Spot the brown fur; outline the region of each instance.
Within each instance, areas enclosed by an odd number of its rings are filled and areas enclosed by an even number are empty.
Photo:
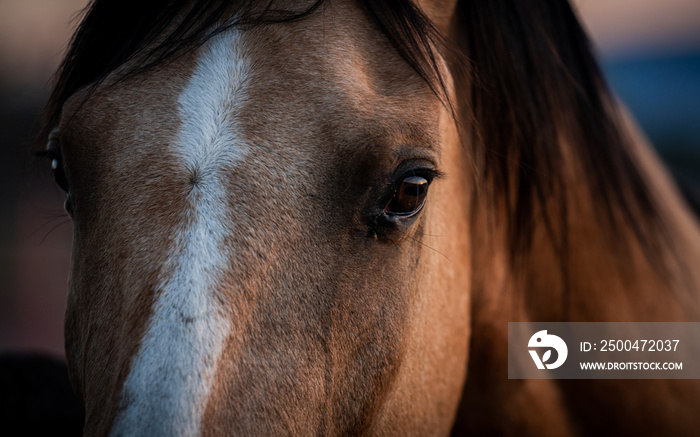
[[[229,206],[235,225],[225,245],[236,248],[230,271],[220,286],[220,298],[231,311],[232,332],[218,367],[217,391],[211,394],[203,421],[204,434],[396,434],[448,433],[464,378],[467,345],[469,254],[467,242],[449,235],[467,235],[467,211],[452,200],[467,198],[468,179],[461,170],[462,155],[452,120],[424,82],[406,66],[354,5],[335,4],[301,22],[251,29],[245,38],[252,68],[248,101],[240,115],[242,134],[257,150],[231,171],[228,191],[235,194]],[[62,130],[61,141],[75,195],[75,251],[67,329],[68,353],[74,377],[87,404],[87,434],[105,434],[119,408],[121,388],[145,326],[157,284],[171,236],[183,223],[189,177],[168,166],[168,146],[177,127],[174,102],[195,59],[192,55],[112,87],[108,80],[75,112],[69,104],[64,110],[70,121]],[[431,187],[429,205],[408,235],[369,238],[362,212],[397,164],[408,158],[431,160],[451,176]]]
[[[119,401],[121,386],[129,372],[129,358],[135,354],[144,331],[159,280],[165,273],[161,271],[172,235],[179,222],[178,212],[185,210],[181,195],[188,189],[187,177],[171,178],[174,171],[163,148],[156,145],[170,142],[175,128],[170,112],[182,81],[170,79],[165,82],[156,75],[130,81],[127,86],[92,95],[88,104],[83,106],[82,94],[76,95],[64,108],[66,124],[61,127],[61,144],[66,162],[65,167],[73,188],[74,248],[66,324],[66,344],[73,381],[86,406],[86,433],[106,434]]]
[[[451,57],[439,62],[447,90],[461,117],[457,124],[426,82],[410,68],[360,7],[351,2],[331,2],[301,21],[253,27],[244,31],[247,56],[252,60],[249,94],[238,116],[242,135],[255,149],[229,173],[231,231],[224,242],[235,254],[216,295],[230,312],[231,329],[201,425],[204,435],[444,435],[470,432],[527,435],[577,435],[609,430],[639,434],[689,434],[698,428],[692,409],[700,388],[690,381],[513,381],[506,379],[507,321],[669,321],[696,320],[698,274],[683,264],[699,258],[700,232],[658,163],[638,137],[629,152],[652,187],[653,199],[670,235],[658,254],[665,266],[656,269],[638,232],[622,226],[616,239],[597,217],[600,200],[585,182],[590,177],[566,134],[557,131],[565,184],[554,188],[548,201],[535,207],[529,224],[517,223],[532,234],[523,256],[513,257],[509,204],[518,201],[518,191],[492,202],[494,186],[482,181],[483,138],[469,128],[479,121],[471,111],[473,79]],[[149,318],[173,234],[187,222],[187,194],[198,175],[179,173],[167,154],[178,128],[176,101],[197,61],[195,50],[113,85],[110,78],[84,100],[79,92],[62,108],[61,145],[74,194],[74,256],[66,331],[67,351],[72,377],[86,405],[88,435],[106,434],[119,410],[130,402],[119,395]],[[432,184],[427,205],[416,223],[404,233],[372,235],[363,216],[398,165],[408,158],[428,161],[447,175]],[[465,46],[465,30],[453,2],[423,1],[420,5],[455,46]],[[623,207],[612,211],[625,221]],[[507,172],[521,172],[516,162]]]

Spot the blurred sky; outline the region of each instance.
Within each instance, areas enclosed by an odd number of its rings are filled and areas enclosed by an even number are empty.
[[[696,0],[574,0],[573,2],[593,39],[604,57],[609,58],[615,57],[646,56],[657,54],[663,55],[683,53],[700,50],[700,1]]]
[[[0,0],[0,205],[0,351],[10,348],[40,350],[63,355],[62,322],[67,284],[71,230],[61,215],[61,196],[46,176],[31,171],[33,165],[26,165],[29,145],[36,131],[38,114],[48,92],[47,85],[75,26],[77,12],[86,4],[86,0]],[[698,177],[700,168],[700,0],[573,0],[595,42],[605,71],[615,90],[629,105],[674,171],[692,179]]]

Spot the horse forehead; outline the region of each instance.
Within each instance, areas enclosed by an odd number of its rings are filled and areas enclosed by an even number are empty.
[[[309,107],[333,109],[374,118],[387,115],[397,109],[408,110],[416,99],[424,98],[429,92],[429,87],[398,54],[386,38],[353,3],[332,4],[329,9],[314,15],[299,23],[286,23],[281,25],[252,29],[245,37],[250,48],[248,54],[252,60],[251,73],[256,78],[251,86],[256,92],[256,103],[269,104],[282,100]]]
[[[400,124],[410,119],[417,126],[411,132],[428,130],[438,105],[437,99],[431,99],[429,87],[398,54],[386,38],[353,2],[332,2],[324,9],[296,22],[229,30],[236,33],[235,45],[219,44],[218,53],[208,57],[208,63],[217,56],[237,62],[245,62],[245,68],[221,70],[224,80],[231,79],[245,90],[246,101],[230,102],[243,135],[259,138],[299,138],[297,144],[322,145],[317,135],[312,142],[307,141],[310,132],[329,131],[351,135],[353,139],[379,131],[385,136],[389,126],[394,126],[396,131],[408,131]],[[87,117],[63,117],[74,125],[86,120],[76,131],[76,136],[93,138],[93,144],[107,145],[105,156],[110,156],[109,148],[114,147],[114,153],[131,154],[134,150],[123,149],[119,144],[171,144],[181,124],[181,98],[203,61],[202,57],[210,48],[211,40],[196,50],[113,86],[100,87],[86,106],[80,93],[66,104],[68,113],[74,107],[83,113],[87,112]],[[231,71],[242,72],[246,77],[227,78],[226,74]],[[231,57],[222,51],[236,52]],[[216,97],[201,95],[201,99]]]

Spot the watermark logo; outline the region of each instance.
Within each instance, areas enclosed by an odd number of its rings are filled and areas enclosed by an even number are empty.
[[[529,349],[529,352],[538,369],[555,369],[560,367],[565,361],[568,355],[568,349],[566,343],[558,336],[551,334],[547,334],[547,330],[542,330],[535,333],[530,339],[528,343],[528,348],[536,348],[545,349],[541,359],[537,350]],[[552,358],[552,350],[556,351],[556,358],[554,362],[548,363]]]
[[[508,322],[508,379],[514,379],[691,379],[700,380],[700,322]]]

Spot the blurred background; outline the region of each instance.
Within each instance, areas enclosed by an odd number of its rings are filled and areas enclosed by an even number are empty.
[[[71,226],[62,210],[62,194],[53,184],[47,163],[37,164],[30,155],[30,147],[37,131],[41,109],[48,95],[50,78],[57,66],[86,0],[0,0],[0,352],[8,350],[39,351],[63,357],[63,314],[65,307],[71,238]],[[614,91],[626,102],[667,164],[686,190],[695,190],[700,199],[700,174],[700,0],[573,0],[595,43],[603,68]]]

